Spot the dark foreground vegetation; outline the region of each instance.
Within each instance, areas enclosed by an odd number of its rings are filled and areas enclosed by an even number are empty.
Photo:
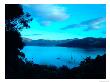
[[[36,78],[40,79],[41,78],[47,78],[45,79],[52,78],[50,79],[54,78],[58,79],[59,78],[65,79],[69,78],[76,79],[82,79],[80,78],[87,79],[91,79],[89,78],[98,79],[102,79],[106,78],[106,55],[100,56],[99,55],[95,58],[97,59],[92,59],[89,57],[88,57],[83,61],[81,62],[79,67],[77,67],[70,69],[65,66],[58,68],[54,66],[40,65],[34,64],[33,62],[25,60],[25,56],[21,51],[22,47],[23,49],[24,44],[21,37],[19,30],[23,30],[21,29],[25,27],[29,29],[28,22],[32,20],[31,18],[30,20],[30,15],[28,14],[23,13],[22,7],[19,5],[14,4],[12,5],[6,4],[5,6],[6,10],[5,19],[6,19],[5,26],[5,60],[5,78],[8,79],[16,79],[20,78],[24,79],[25,78],[29,79]],[[25,62],[22,60],[23,58],[25,61]]]
[[[92,59],[89,57],[87,57],[83,62],[82,60],[79,67],[75,67],[71,69],[70,69],[65,66],[61,66],[63,67],[58,68],[54,66],[42,65],[34,64],[30,61],[26,61],[26,63],[24,62],[20,59],[16,63],[15,65],[17,65],[16,67],[9,69],[6,73],[6,78],[10,78],[19,79],[19,78],[26,79],[45,79],[43,78],[48,79],[105,79],[106,77],[106,55],[100,56],[99,55],[95,58],[97,59]]]

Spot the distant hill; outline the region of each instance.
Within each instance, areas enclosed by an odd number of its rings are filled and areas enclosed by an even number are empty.
[[[77,38],[73,39],[59,40],[46,40],[42,39],[34,40],[27,38],[23,38],[23,43],[24,41],[25,45],[30,46],[54,46],[69,47],[73,47],[88,48],[105,48],[106,46],[106,38],[100,38],[86,37],[88,38],[79,39]]]
[[[22,38],[23,42],[31,42],[33,40],[28,38],[23,37]]]
[[[88,38],[78,39],[73,39],[73,40],[66,43],[59,44],[56,46],[69,47],[74,47],[87,48],[106,48],[106,38],[100,38],[86,37]]]
[[[63,40],[46,40],[42,39],[34,40],[27,38],[23,38],[23,43],[24,41],[25,45],[30,46],[55,46],[59,44],[66,43],[70,41],[71,41],[71,39]]]

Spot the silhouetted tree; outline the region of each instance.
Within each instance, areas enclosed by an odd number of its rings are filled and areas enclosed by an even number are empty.
[[[29,24],[30,20],[31,22],[32,20],[29,14],[28,13],[24,13],[21,5],[17,4],[6,4],[5,7],[5,45],[6,43],[5,48],[5,70],[6,78],[10,78],[14,77],[18,70],[18,65],[19,61],[18,63],[19,60],[18,55],[24,57],[24,55],[20,50],[23,48],[24,44],[22,41],[22,39],[19,31],[23,29],[24,28],[29,28],[28,22]]]

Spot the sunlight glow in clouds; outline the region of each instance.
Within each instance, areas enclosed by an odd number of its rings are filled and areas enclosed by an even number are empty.
[[[55,5],[49,4],[39,4],[35,5],[22,5],[25,6],[29,9],[31,9],[32,12],[30,12],[32,16],[33,14],[34,18],[35,16],[36,18],[41,25],[46,26],[50,25],[52,22],[56,22],[65,20],[69,18],[69,14],[67,14],[66,9],[63,7]]]

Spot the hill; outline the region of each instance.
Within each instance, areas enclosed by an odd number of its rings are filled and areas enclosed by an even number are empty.
[[[70,41],[71,41],[71,39],[61,40],[46,40],[42,39],[34,40],[27,38],[23,38],[23,42],[24,42],[26,46],[55,46],[59,44],[66,43]]]
[[[74,47],[87,48],[95,48],[93,47],[98,48],[106,48],[106,38],[100,38],[86,37],[88,38],[78,39],[73,39],[73,40],[66,43],[59,44],[56,46],[69,47]]]
[[[42,39],[34,40],[26,38],[23,38],[23,43],[24,41],[25,45],[30,46],[55,46],[68,47],[72,47],[87,48],[106,48],[106,38],[100,38],[86,37],[88,38],[79,39],[77,38],[73,39],[59,40],[46,40]]]

